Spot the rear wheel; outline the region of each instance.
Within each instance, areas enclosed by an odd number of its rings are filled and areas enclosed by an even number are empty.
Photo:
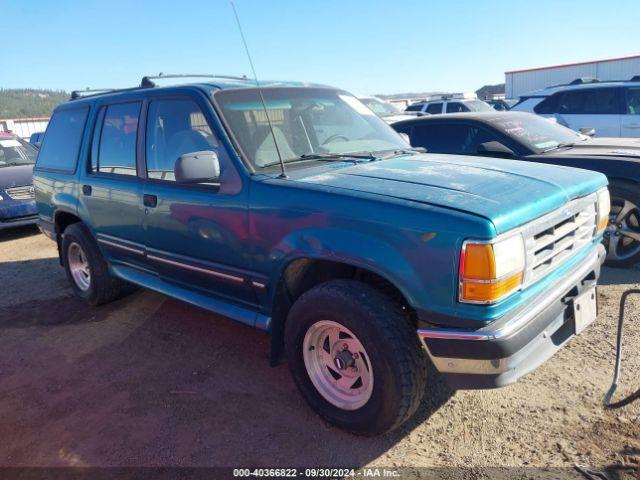
[[[63,234],[61,248],[63,264],[68,278],[76,295],[92,305],[99,305],[114,300],[120,296],[124,285],[122,281],[110,275],[107,265],[96,243],[85,226],[79,222],[67,227]]]
[[[400,426],[415,412],[422,398],[426,381],[426,359],[413,324],[399,305],[379,290],[360,282],[349,280],[335,280],[319,285],[302,295],[291,308],[285,326],[285,347],[288,361],[293,377],[301,392],[313,409],[329,422],[355,433],[367,435],[381,434]]]
[[[606,266],[614,267],[628,267],[640,261],[640,188],[616,182],[612,182],[610,186],[611,202],[611,211],[609,223],[604,234],[604,243],[607,248]]]

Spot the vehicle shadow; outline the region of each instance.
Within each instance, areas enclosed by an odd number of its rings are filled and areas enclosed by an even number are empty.
[[[20,239],[22,238],[40,234],[39,229],[34,225],[28,225],[26,226],[18,227],[0,231],[0,242]]]
[[[77,465],[104,466],[363,466],[385,453],[447,402],[453,393],[433,372],[419,412],[403,428],[383,436],[370,438],[351,435],[324,423],[307,405],[293,383],[286,364],[273,368],[269,366],[269,336],[249,327],[152,292],[141,290],[116,302],[94,309],[65,294],[55,298],[38,299],[36,290],[30,300],[14,304],[0,313],[0,438],[11,439],[0,443],[0,457],[4,465],[53,466]]]
[[[604,267],[600,278],[598,282],[599,285],[609,285],[632,284],[640,283],[640,266],[639,264],[626,268],[612,268]]]

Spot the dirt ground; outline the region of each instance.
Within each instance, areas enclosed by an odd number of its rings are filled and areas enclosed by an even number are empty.
[[[617,411],[603,410],[602,399],[611,381],[619,297],[624,290],[640,286],[640,268],[604,271],[600,291],[600,316],[596,322],[542,367],[513,386],[493,391],[451,391],[434,375],[418,415],[402,429],[380,438],[357,438],[325,424],[306,405],[293,384],[286,364],[269,368],[269,337],[265,334],[150,291],[141,290],[117,302],[93,309],[74,298],[57,260],[55,245],[32,228],[0,234],[0,466],[336,466],[425,467],[460,466],[473,469],[494,466],[572,467],[576,462],[597,469],[621,464],[636,469],[640,461],[640,401]],[[625,341],[626,354],[620,397],[640,388],[640,299],[635,297],[630,304]]]

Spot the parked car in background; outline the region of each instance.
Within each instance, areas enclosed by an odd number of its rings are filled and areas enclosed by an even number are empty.
[[[39,148],[42,142],[44,135],[45,132],[36,132],[31,135],[29,139],[29,143],[33,145],[38,148]]]
[[[415,115],[404,113],[395,106],[379,98],[370,96],[366,97],[361,96],[357,98],[377,115],[389,124],[407,119],[413,118]]]
[[[428,353],[434,366],[456,388],[493,388],[509,385],[547,360],[596,318],[595,288],[604,254],[601,237],[607,222],[609,200],[605,175],[590,171],[490,158],[430,155],[411,149],[404,139],[350,93],[332,88],[291,82],[264,83],[259,90],[251,80],[211,77],[196,84],[159,87],[146,77],[140,87],[79,98],[55,108],[34,172],[41,231],[58,243],[61,260],[75,294],[94,306],[118,298],[124,281],[156,290],[271,333],[273,361],[284,351],[295,382],[305,399],[323,418],[354,433],[379,434],[400,426],[415,412],[425,391]],[[566,239],[560,232],[575,227],[579,233]]]
[[[577,131],[587,132],[593,129],[596,136],[609,137],[640,137],[640,76],[628,81],[602,82],[578,79],[570,84],[551,87],[529,93],[520,97],[520,101],[512,109],[516,111],[530,112],[547,117],[555,117],[558,123]]]
[[[613,266],[627,266],[640,262],[640,139],[604,138],[591,138],[532,114],[512,112],[486,112],[433,116],[393,124],[394,129],[409,136],[412,146],[426,148],[428,152],[478,156],[490,156],[582,168],[600,172],[608,176],[612,204],[610,220],[604,236],[608,252],[607,264]]]
[[[0,133],[0,230],[20,226],[36,223],[37,215],[32,178],[32,171],[37,155],[37,151],[34,147],[15,135],[6,133]]]
[[[476,98],[460,98],[445,96],[424,102],[418,102],[411,105],[406,108],[405,112],[419,115],[424,114],[433,114],[466,112],[485,111],[493,111],[493,108],[487,103]]]
[[[507,111],[511,109],[519,100],[507,99],[495,99],[493,100],[486,100],[486,103],[493,107],[494,110],[501,111]]]

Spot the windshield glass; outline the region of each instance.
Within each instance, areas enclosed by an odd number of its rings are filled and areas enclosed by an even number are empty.
[[[278,150],[285,162],[298,159],[305,154],[337,154],[388,151],[407,148],[408,144],[397,133],[356,98],[344,92],[331,89],[315,88],[277,88],[271,87],[262,89],[274,135],[270,131],[264,109],[257,89],[220,90],[214,93],[214,98],[232,132],[249,161],[258,169],[279,163]]]
[[[505,113],[506,114],[493,117],[488,121],[506,134],[514,138],[535,151],[540,152],[556,148],[560,145],[572,144],[585,138],[576,132],[558,124],[536,115],[529,114]]]
[[[471,111],[492,111],[494,110],[492,106],[485,102],[480,100],[469,100],[471,101],[466,101],[465,104],[470,110]]]
[[[379,116],[383,117],[388,116],[397,115],[401,113],[401,111],[391,104],[380,100],[376,98],[360,98],[360,101],[364,104]]]
[[[34,164],[37,156],[37,149],[21,139],[13,136],[4,136],[0,135],[0,167],[24,164]]]

